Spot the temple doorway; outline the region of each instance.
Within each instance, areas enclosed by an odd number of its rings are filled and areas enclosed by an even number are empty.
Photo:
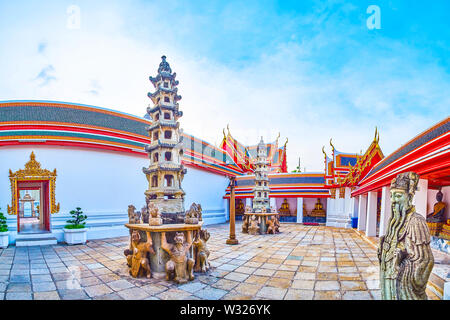
[[[25,168],[14,172],[10,169],[9,176],[11,187],[11,205],[7,206],[8,213],[17,216],[17,230],[19,234],[36,233],[46,233],[51,232],[50,215],[59,212],[60,206],[55,200],[55,194],[56,168],[52,171],[41,168],[41,164],[37,161],[33,151],[30,156],[30,160],[25,164]]]
[[[18,184],[18,233],[33,233],[48,232],[50,231],[49,216],[49,210],[48,206],[49,202],[48,197],[48,182],[44,181],[20,181]]]

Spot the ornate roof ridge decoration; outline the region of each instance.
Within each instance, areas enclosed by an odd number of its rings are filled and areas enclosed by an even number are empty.
[[[51,214],[59,212],[60,208],[60,203],[56,204],[55,197],[55,183],[57,175],[56,168],[52,171],[45,169],[41,168],[41,164],[37,161],[33,150],[30,155],[30,159],[25,165],[25,169],[20,169],[13,173],[9,168],[9,175],[11,186],[11,193],[12,197],[11,206],[8,205],[7,208],[8,214],[13,215],[17,215],[17,206],[18,202],[17,193],[17,181],[27,181],[48,180],[49,182],[49,187],[50,201],[49,205]]]
[[[372,142],[367,149],[365,153],[359,156],[357,162],[354,166],[351,166],[349,171],[344,180],[342,181],[342,185],[355,186],[363,177],[363,173],[368,173],[372,167],[384,158],[384,155],[379,145],[379,132],[376,126],[375,131],[374,138]]]

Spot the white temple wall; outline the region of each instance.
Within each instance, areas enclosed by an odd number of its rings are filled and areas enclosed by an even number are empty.
[[[10,243],[14,243],[17,232],[17,216],[7,214],[7,205],[11,203],[11,196],[9,176],[9,170],[16,171],[24,168],[25,163],[29,161],[30,152],[34,151],[37,161],[41,163],[42,168],[50,170],[57,169],[56,188],[56,202],[60,204],[60,212],[51,215],[50,219],[52,231],[59,242],[63,240],[63,227],[70,216],[69,212],[79,206],[87,216],[88,239],[97,239],[128,235],[128,230],[123,226],[128,220],[127,208],[129,204],[133,204],[138,211],[145,203],[144,191],[148,188],[148,183],[141,167],[147,167],[149,159],[140,156],[115,152],[57,146],[13,146],[0,148],[0,203],[1,211],[6,215],[10,233]],[[183,181],[182,186],[186,193],[184,208],[188,209],[192,202],[201,203],[205,224],[226,222],[226,212],[222,196],[229,180],[223,176],[188,167],[188,171]]]

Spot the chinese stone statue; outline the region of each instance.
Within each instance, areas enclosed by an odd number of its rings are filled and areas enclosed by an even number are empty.
[[[174,239],[174,244],[167,243],[165,231],[161,233],[161,248],[167,252],[170,256],[170,260],[166,264],[166,280],[170,280],[172,279],[176,282],[180,284],[186,283],[189,280],[193,280],[194,278],[193,271],[194,261],[192,258],[188,258],[189,249],[191,248],[192,244],[192,240],[191,231],[187,231],[187,238],[186,240],[183,232],[176,232]]]
[[[148,214],[149,216],[148,221],[149,225],[153,225],[155,226],[162,225],[163,223],[158,207],[153,203],[151,202],[149,202],[148,207]]]
[[[205,229],[206,230],[201,230],[197,233],[197,237],[193,243],[194,247],[194,255],[195,259],[194,272],[202,272],[204,273],[208,271],[210,267],[210,264],[208,260],[210,253],[206,246],[206,242],[209,240],[210,236],[209,232]]]
[[[256,216],[255,215],[251,215],[249,222],[248,231],[249,234],[254,235],[259,234],[260,228],[258,220]]]
[[[136,209],[134,205],[129,205],[128,207],[128,211],[129,223],[132,224],[139,224],[140,222],[140,215],[141,215],[139,211],[136,212],[135,209]]]
[[[149,223],[149,211],[147,206],[143,206],[141,210],[141,219],[142,223],[147,224],[145,223]]]
[[[151,277],[151,273],[149,261],[148,257],[148,253],[155,254],[152,244],[152,239],[148,231],[147,234],[147,242],[141,242],[141,235],[137,230],[133,230],[131,235],[131,239],[130,248],[125,250],[124,253],[127,259],[127,263],[130,268],[130,275],[135,278],[142,276]]]
[[[430,245],[430,235],[425,218],[415,212],[415,208],[412,204],[413,197],[420,177],[415,172],[406,172],[399,175],[391,181],[391,216],[389,220],[386,235],[379,238],[378,258],[380,263],[380,279],[381,295],[383,300],[427,300],[425,291],[428,280],[434,264],[434,260]]]
[[[266,217],[266,221],[267,229],[266,233],[268,234],[272,234],[279,233],[279,227],[280,225],[278,220],[276,216],[274,215],[269,218],[270,217]]]

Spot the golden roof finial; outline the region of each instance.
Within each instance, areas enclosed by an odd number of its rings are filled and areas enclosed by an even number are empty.
[[[327,155],[324,149],[324,145],[322,148],[322,151],[325,157],[327,157]]]
[[[288,138],[286,138],[286,141],[284,145],[285,147],[288,142]]]
[[[224,129],[223,127],[223,131],[224,139],[226,139],[225,127]]]
[[[375,130],[374,140],[376,143],[377,139],[377,135],[378,129],[377,131],[377,127],[376,125]]]
[[[330,146],[331,146],[334,153],[335,149],[335,148],[333,144],[332,143],[332,138],[330,138]]]

